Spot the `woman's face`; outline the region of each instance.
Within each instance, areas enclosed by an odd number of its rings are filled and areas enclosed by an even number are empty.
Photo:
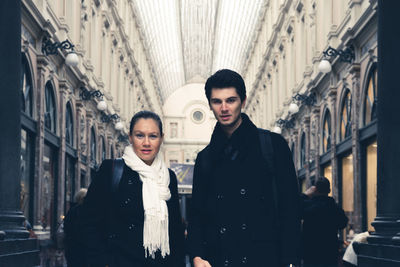
[[[131,143],[133,147],[134,151],[139,158],[148,165],[152,164],[159,151],[163,138],[160,132],[160,130],[156,121],[150,118],[148,119],[140,118],[135,124],[129,137]]]

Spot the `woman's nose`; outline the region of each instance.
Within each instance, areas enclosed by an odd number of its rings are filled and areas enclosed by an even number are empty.
[[[145,137],[143,141],[144,146],[145,145],[149,145],[150,144],[149,139],[149,137]]]

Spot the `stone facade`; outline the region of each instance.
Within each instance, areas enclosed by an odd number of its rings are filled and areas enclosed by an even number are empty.
[[[349,225],[342,237],[350,240],[353,233],[373,229],[370,225],[373,218],[372,213],[376,212],[376,194],[369,190],[376,185],[376,178],[372,185],[367,181],[368,163],[368,152],[374,146],[376,154],[376,114],[368,108],[376,102],[376,96],[371,99],[367,92],[371,82],[371,76],[376,75],[377,49],[377,1],[360,0],[356,1],[271,0],[266,2],[264,18],[260,24],[258,37],[255,42],[244,73],[249,92],[246,111],[259,127],[273,129],[279,119],[292,123],[282,125],[282,134],[287,140],[292,151],[300,182],[303,190],[310,186],[316,177],[324,175],[331,179],[333,196],[342,205],[350,219]],[[329,46],[341,51],[351,47],[355,57],[350,63],[341,61],[339,56],[330,58],[332,71],[326,74],[319,71],[318,66],[323,57],[323,53]],[[296,94],[309,97],[312,93],[316,101],[310,106],[301,101],[296,101],[300,110],[294,114],[289,113],[289,106],[294,100]],[[368,197],[372,199],[372,203],[367,201]]]
[[[21,39],[23,68],[23,110],[21,114],[23,139],[23,172],[21,197],[25,200],[20,204],[26,218],[32,225],[41,246],[41,266],[63,266],[64,260],[58,230],[63,218],[68,210],[74,194],[81,187],[88,187],[95,170],[104,158],[111,158],[120,156],[126,143],[130,118],[137,111],[145,109],[154,111],[162,116],[163,112],[156,78],[153,76],[146,49],[142,42],[141,29],[136,20],[135,9],[132,1],[107,1],[103,0],[89,1],[27,0],[22,2],[21,13],[22,20]],[[66,65],[65,60],[68,51],[59,49],[56,55],[46,55],[41,51],[46,39],[53,43],[68,40],[75,45],[74,49],[79,59],[79,64],[73,67]],[[95,107],[101,99],[96,97],[84,100],[82,96],[83,88],[91,92],[100,91],[108,107],[103,113]],[[124,127],[120,131],[115,129],[115,119],[103,123],[102,116],[108,116],[117,114]]]

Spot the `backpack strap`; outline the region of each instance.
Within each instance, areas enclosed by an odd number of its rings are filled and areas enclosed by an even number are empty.
[[[121,157],[113,160],[112,173],[111,187],[111,191],[114,193],[116,192],[122,176],[123,170],[124,162]]]
[[[276,173],[274,161],[274,154],[272,142],[271,135],[270,131],[264,129],[258,128],[260,144],[261,146],[261,151],[264,159],[267,165],[269,171],[272,177],[272,189],[274,205],[275,211],[278,211],[278,194],[276,177]]]

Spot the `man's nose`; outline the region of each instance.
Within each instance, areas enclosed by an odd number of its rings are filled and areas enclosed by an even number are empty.
[[[226,102],[222,102],[221,110],[222,109],[224,111],[228,110],[227,109],[227,103]]]

